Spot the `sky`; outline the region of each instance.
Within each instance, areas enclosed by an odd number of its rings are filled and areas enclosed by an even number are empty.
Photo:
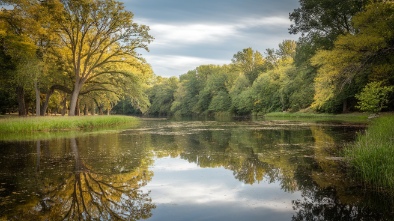
[[[150,33],[155,39],[149,46],[149,52],[143,51],[138,51],[147,61],[151,65],[155,75],[164,77],[179,76],[201,65],[210,64],[222,65],[231,63],[232,56],[242,50],[249,47],[262,53],[268,48],[277,48],[279,43],[286,39],[297,40],[298,36],[288,34],[288,29],[292,23],[289,19],[289,13],[300,6],[298,0],[188,0],[123,0],[126,9],[134,13],[134,22],[150,26]]]

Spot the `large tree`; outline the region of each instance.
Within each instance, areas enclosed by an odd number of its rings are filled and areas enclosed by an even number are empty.
[[[88,0],[84,1],[74,0],[61,0],[64,7],[62,13],[56,19],[60,26],[58,32],[59,40],[59,46],[53,52],[71,64],[72,68],[70,73],[68,73],[73,82],[73,86],[70,103],[70,116],[75,115],[78,97],[85,83],[93,81],[103,75],[113,75],[124,74],[123,70],[112,69],[114,63],[125,63],[132,67],[135,63],[129,63],[130,58],[137,57],[136,48],[142,48],[148,50],[147,45],[153,38],[148,33],[149,27],[143,25],[139,25],[133,22],[133,14],[125,9],[122,3],[114,0]]]
[[[236,67],[240,72],[244,73],[251,83],[257,78],[260,72],[262,72],[264,63],[265,63],[264,57],[262,55],[259,51],[255,51],[251,48],[247,48],[240,51],[233,55],[232,63],[236,65],[233,66]]]
[[[301,38],[306,42],[311,43],[317,48],[323,48],[327,49],[332,47],[333,43],[338,35],[355,32],[352,26],[351,21],[352,16],[361,10],[366,1],[360,0],[300,0],[300,8],[295,9],[289,16],[290,20],[294,22],[294,24],[290,26],[289,31],[292,34],[301,34]]]
[[[393,64],[394,58],[394,35],[392,30],[394,30],[394,4],[391,2],[384,2],[380,3],[373,3],[366,7],[365,11],[361,12],[354,16],[352,20],[356,32],[341,36],[335,41],[333,50],[320,50],[312,59],[312,64],[316,65],[319,69],[318,74],[315,80],[315,88],[316,92],[313,107],[317,109],[321,108],[328,102],[340,99],[345,102],[347,98],[354,98],[354,95],[358,92],[369,82],[382,82],[386,85],[394,85],[394,79],[393,74],[394,68]]]

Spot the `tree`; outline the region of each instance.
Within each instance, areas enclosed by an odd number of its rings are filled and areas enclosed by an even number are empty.
[[[201,81],[198,77],[196,70],[192,70],[185,74],[180,76],[180,82],[176,91],[174,94],[174,101],[171,106],[171,113],[180,116],[189,116],[193,114],[193,110],[198,101],[198,95],[201,90],[202,85]]]
[[[333,46],[333,42],[335,41],[337,36],[349,33],[354,33],[354,29],[351,23],[352,16],[361,11],[366,1],[352,0],[300,0],[301,7],[296,9],[291,13],[289,15],[290,20],[295,22],[289,28],[289,34],[302,34],[301,39],[307,40],[303,42],[314,44],[316,49],[322,48],[329,49]]]
[[[285,40],[280,43],[279,44],[279,48],[276,52],[277,55],[282,63],[293,63],[295,55],[296,49],[296,42],[292,40]]]
[[[394,30],[394,5],[390,2],[368,4],[365,10],[356,15],[352,19],[356,33],[341,36],[335,41],[333,50],[320,50],[311,60],[312,64],[319,68],[318,73],[315,79],[315,95],[312,107],[316,109],[320,109],[326,104],[338,99],[343,103],[345,108],[348,99],[352,99],[369,81],[385,81],[388,86],[394,84],[394,79],[392,74],[394,70],[393,62],[394,58],[393,52],[394,48],[394,33],[390,30]]]
[[[149,96],[150,101],[151,105],[147,113],[150,115],[161,116],[170,114],[172,102],[174,101],[174,94],[176,91],[178,87],[178,83],[179,83],[178,79],[174,77],[169,78],[165,78],[157,77],[157,83],[150,88],[149,88],[147,93]]]
[[[362,111],[376,113],[380,112],[384,107],[385,109],[388,102],[389,102],[388,98],[390,93],[394,92],[394,86],[384,86],[383,87],[382,82],[372,82],[368,84],[367,84],[363,90],[358,94],[355,96],[358,100],[358,104],[357,108],[358,108]]]
[[[153,39],[148,33],[149,27],[143,25],[139,25],[133,22],[133,14],[125,10],[122,3],[112,0],[89,0],[85,1],[71,0],[62,0],[63,8],[61,15],[55,18],[60,26],[58,34],[59,40],[59,48],[55,49],[52,53],[62,55],[64,59],[72,65],[70,76],[73,80],[73,86],[70,103],[70,110],[69,115],[74,116],[77,103],[78,97],[85,83],[93,81],[102,75],[106,74],[115,75],[124,73],[116,69],[112,69],[112,64],[117,63],[122,63],[130,65],[131,67],[135,64],[127,62],[132,58],[138,57],[134,49],[141,48],[148,50],[147,45]]]
[[[17,86],[18,99],[20,114],[24,103],[24,93],[26,88],[34,88],[36,104],[36,114],[40,116],[40,111],[41,95],[40,91],[41,87],[46,87],[46,81],[42,75],[46,75],[45,70],[47,49],[51,46],[53,35],[56,25],[53,21],[53,17],[58,11],[60,3],[57,1],[44,1],[14,0],[2,0],[0,3],[9,6],[1,10],[1,19],[3,24],[1,28],[4,32],[2,35],[5,39],[12,37],[12,41],[8,40],[6,48],[7,53],[13,58],[14,65],[22,68],[16,68],[13,77],[21,76],[13,85]]]
[[[259,73],[263,70],[263,66],[265,62],[265,61],[261,53],[257,51],[255,51],[251,48],[246,48],[241,51],[236,53],[233,57],[232,62],[239,71],[243,72],[250,82],[251,84],[258,77]]]

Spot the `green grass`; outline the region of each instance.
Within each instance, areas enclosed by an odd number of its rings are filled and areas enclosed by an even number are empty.
[[[135,123],[138,121],[137,118],[126,116],[79,116],[77,117],[25,117],[4,118],[0,119],[0,133],[4,134],[17,133],[22,133],[43,132],[54,131],[77,130],[81,130],[112,126],[119,125],[127,123]]]
[[[371,124],[364,134],[359,136],[355,143],[352,146],[345,148],[345,156],[351,166],[353,166],[357,173],[366,183],[371,184],[376,187],[382,187],[394,190],[394,115],[385,115],[373,120]]]
[[[281,119],[298,120],[305,120],[309,119],[316,120],[322,120],[333,121],[338,120],[342,121],[361,122],[367,122],[368,120],[368,114],[364,113],[360,113],[338,114],[334,114],[318,113],[294,112],[296,113],[282,112],[271,112],[273,113],[268,113],[264,115],[264,118],[272,119],[277,118]]]

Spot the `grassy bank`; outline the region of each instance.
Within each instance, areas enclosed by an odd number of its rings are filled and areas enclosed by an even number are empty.
[[[359,136],[355,143],[351,146],[345,149],[345,156],[364,181],[377,187],[383,187],[391,189],[394,189],[394,119],[394,115],[388,115],[386,116],[382,116],[374,120],[370,125],[365,134]]]
[[[365,113],[358,113],[340,114],[336,114],[314,113],[309,113],[297,112],[293,113],[285,112],[271,112],[273,113],[268,113],[263,116],[266,118],[279,118],[293,120],[298,120],[296,119],[303,120],[309,119],[320,120],[336,120],[358,122],[367,122],[368,118],[369,115]]]
[[[53,131],[72,130],[91,129],[100,127],[104,127],[118,125],[128,123],[135,123],[138,121],[137,118],[126,116],[79,116],[77,117],[38,117],[10,118],[6,118],[0,119],[0,133],[25,133],[43,131]]]

